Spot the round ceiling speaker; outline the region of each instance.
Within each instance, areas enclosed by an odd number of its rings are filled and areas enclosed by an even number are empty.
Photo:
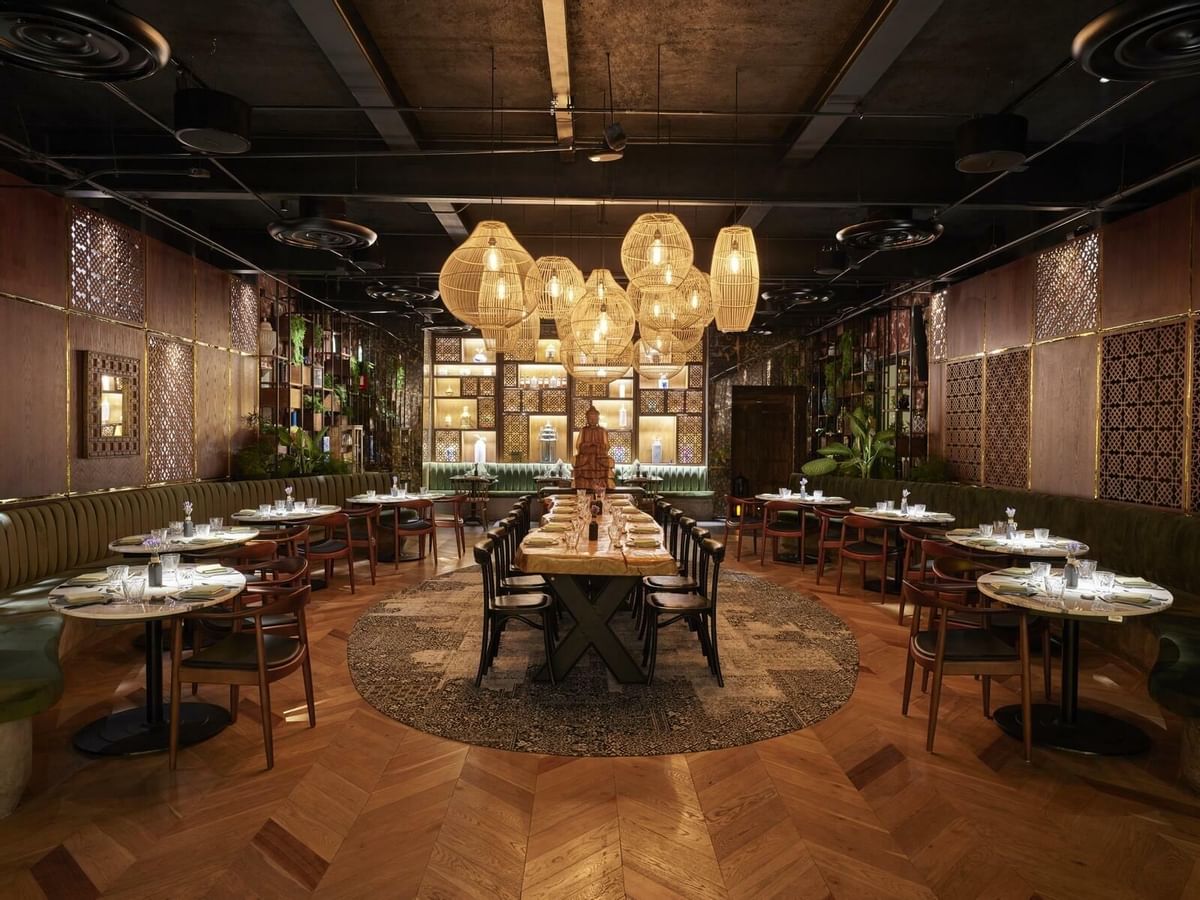
[[[938,222],[913,218],[911,209],[894,209],[886,210],[870,209],[866,221],[841,229],[836,236],[837,240],[847,246],[868,251],[886,251],[917,248],[929,244],[940,238],[944,227]]]
[[[769,309],[784,311],[803,306],[817,306],[826,304],[834,300],[835,294],[832,288],[808,286],[794,286],[792,287],[778,287],[764,291],[761,295],[761,299],[767,304]]]
[[[42,0],[0,0],[0,60],[16,66],[70,78],[107,82],[139,79],[154,74],[170,60],[170,47],[165,37],[143,20],[109,3],[92,0],[74,0],[70,2],[46,2]]]
[[[339,251],[356,250],[371,246],[377,241],[377,235],[372,229],[340,217],[344,214],[344,204],[328,198],[320,203],[301,201],[301,216],[277,221],[268,225],[268,232],[276,240],[287,245],[307,249]]]
[[[837,244],[826,244],[818,251],[813,270],[817,275],[832,276],[838,275],[850,267],[850,260],[844,248]]]
[[[239,154],[247,152],[251,148],[250,133],[251,107],[239,98],[229,94],[203,88],[183,88],[176,92],[174,99],[175,136],[183,146],[202,153],[219,154]]]
[[[365,292],[371,299],[392,303],[406,303],[415,306],[428,306],[431,301],[436,299],[437,291],[428,291],[406,286],[381,283],[366,286]],[[441,307],[436,307],[437,311],[442,312]]]
[[[1099,78],[1124,81],[1147,81],[1191,75],[1200,72],[1200,3],[1195,0],[1174,0],[1151,2],[1144,0],[1125,0],[1094,19],[1078,32],[1072,44],[1072,54],[1086,71]]]
[[[960,172],[971,174],[987,174],[1014,170],[1023,165],[1026,159],[1026,143],[1028,123],[1024,116],[1013,114],[997,114],[976,117],[962,123],[956,131],[955,140],[956,169]]]

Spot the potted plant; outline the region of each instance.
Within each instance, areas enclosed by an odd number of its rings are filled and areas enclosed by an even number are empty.
[[[801,467],[801,471],[808,476],[857,473],[861,478],[873,477],[880,462],[895,459],[895,435],[892,430],[877,430],[875,417],[859,406],[847,417],[853,439],[850,446],[839,442],[833,442],[818,450],[818,457],[807,462]]]

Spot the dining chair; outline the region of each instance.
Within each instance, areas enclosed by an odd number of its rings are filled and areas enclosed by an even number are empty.
[[[741,560],[743,534],[749,531],[753,540],[753,553],[758,554],[758,535],[763,527],[760,509],[760,500],[727,495],[727,510],[723,521],[726,543],[729,543],[731,530],[736,530],[736,560]]]
[[[399,569],[401,541],[410,538],[416,538],[418,542],[418,555],[422,560],[426,555],[425,543],[427,539],[435,564],[438,557],[436,527],[434,520],[434,506],[432,500],[425,498],[414,498],[395,504],[396,516],[394,523],[394,549],[395,569]],[[410,509],[416,514],[414,518],[401,521],[399,509]]]
[[[991,677],[1017,675],[1020,681],[1024,748],[1025,761],[1030,762],[1032,757],[1032,708],[1028,618],[1024,610],[1016,610],[1018,641],[1015,648],[985,626],[990,618],[1010,613],[1006,608],[969,605],[962,600],[968,592],[967,585],[936,584],[906,580],[901,587],[913,609],[902,699],[902,716],[908,714],[914,669],[918,665],[932,675],[926,750],[933,751],[943,679],[945,675],[977,675],[981,678],[984,716],[991,719],[990,696]],[[978,620],[979,628],[951,628],[951,615],[960,619],[969,617]],[[922,611],[930,608],[933,625],[927,629],[921,629]]]
[[[801,503],[785,500],[772,500],[762,504],[762,533],[764,539],[760,555],[760,565],[765,566],[768,543],[772,548],[772,562],[778,562],[778,546],[780,538],[793,538],[797,540],[799,564],[802,571],[805,566],[806,543],[805,539],[806,527],[805,508]],[[781,515],[790,512],[796,514],[794,522],[790,517],[785,519]]]
[[[468,495],[461,493],[446,496],[433,500],[435,513],[434,517],[435,539],[436,543],[436,529],[447,529],[452,531],[455,537],[458,556],[462,556],[466,549],[464,507]],[[444,510],[442,515],[437,514],[438,505],[449,508]]]
[[[345,510],[350,526],[351,564],[354,564],[354,551],[358,549],[366,549],[369,566],[371,584],[376,585],[376,573],[378,558],[378,533],[380,528],[381,504],[370,504],[363,506],[356,506]]]
[[[645,625],[643,613],[644,598],[650,592],[689,593],[699,591],[701,584],[698,571],[701,543],[710,537],[709,531],[699,527],[697,521],[689,517],[681,517],[680,522],[680,555],[682,570],[679,575],[655,575],[643,576],[635,588],[632,612],[639,625],[639,637],[643,633]]]
[[[223,551],[218,559],[219,564],[232,568],[241,573],[248,576],[254,575],[264,564],[276,558],[278,550],[278,543],[270,540],[255,539],[238,546]]]
[[[720,687],[725,687],[719,658],[716,614],[720,565],[724,559],[725,545],[706,537],[700,540],[697,555],[699,559],[697,570],[699,588],[691,593],[659,591],[648,593],[644,601],[644,614],[646,625],[643,649],[643,665],[649,664],[646,684],[652,683],[657,661],[659,631],[677,621],[686,621],[694,628],[711,673],[715,676]]]
[[[292,526],[283,526],[276,528],[260,528],[256,540],[268,540],[275,541],[278,546],[278,555],[294,557],[301,555],[301,549],[307,546],[309,542],[310,528],[306,523]]]
[[[931,561],[923,548],[923,541],[928,540],[945,542],[945,529],[905,524],[899,527],[898,532],[904,543],[904,551],[902,567],[903,577],[924,581],[928,575]],[[906,607],[906,601],[902,591],[899,603],[898,624],[903,624]],[[914,570],[913,564],[914,559],[917,564]]]
[[[845,511],[817,506],[815,509],[819,524],[817,548],[818,552],[816,565],[817,569],[816,583],[820,584],[824,571],[827,551],[836,550],[841,547]]]
[[[552,686],[557,683],[553,665],[554,598],[545,592],[503,593],[499,590],[500,581],[497,562],[497,542],[489,535],[474,545],[474,559],[480,567],[483,597],[483,616],[480,659],[474,684],[480,688],[482,679],[497,655],[502,631],[510,621],[516,620],[542,631],[547,667]]]
[[[498,583],[498,589],[501,593],[548,592],[550,587],[544,576],[537,574],[525,574],[514,565],[518,543],[515,516],[509,516],[485,533],[495,542],[495,554]]]
[[[356,592],[352,537],[350,527],[350,518],[346,512],[335,512],[312,521],[310,525],[314,528],[322,528],[323,538],[307,547],[306,557],[310,563],[323,563],[327,583],[332,579],[334,562],[339,559],[345,559],[347,563],[351,593]]]
[[[281,590],[298,588],[309,583],[309,564],[307,559],[300,557],[281,557],[261,567],[261,581],[248,583],[242,595],[244,602],[255,602],[258,596],[277,593]],[[294,633],[299,624],[294,612],[265,615],[262,620],[263,630],[268,633]],[[253,626],[252,620],[245,620],[242,627]]]
[[[889,544],[890,528],[877,520],[851,514],[844,516],[841,539],[838,548],[838,572],[836,593],[840,595],[842,587],[844,564],[847,559],[858,561],[861,580],[865,591],[867,564],[873,562],[880,565],[880,603],[886,602],[887,579],[889,562],[897,553],[895,546]],[[869,540],[874,533],[881,535],[878,541]]]
[[[169,728],[169,768],[175,770],[178,756],[181,686],[186,681],[230,686],[230,715],[232,722],[237,720],[240,686],[258,684],[261,722],[268,770],[274,763],[270,684],[285,677],[298,669],[302,669],[309,726],[314,728],[316,722],[311,665],[304,609],[310,597],[311,586],[290,586],[256,595],[257,604],[238,603],[233,610],[216,614],[203,610],[174,617],[172,621],[172,662]],[[210,646],[193,652],[187,659],[183,658],[183,627],[186,620],[197,616],[217,617],[230,621],[233,630]],[[292,615],[296,619],[295,634],[270,633],[264,627],[264,618],[277,615]],[[242,625],[248,619],[254,622],[249,631]]]

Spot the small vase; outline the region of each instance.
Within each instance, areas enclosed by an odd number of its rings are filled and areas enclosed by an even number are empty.
[[[190,537],[194,536],[194,525],[191,516],[188,514],[185,518],[183,525],[183,537]]]

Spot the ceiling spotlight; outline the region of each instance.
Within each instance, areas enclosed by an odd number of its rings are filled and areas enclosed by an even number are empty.
[[[605,128],[604,135],[605,146],[589,154],[589,160],[593,162],[602,163],[618,161],[623,158],[623,152],[627,142],[627,136],[619,122],[614,121]]]
[[[215,154],[239,154],[247,152],[251,148],[250,133],[251,108],[244,101],[232,95],[204,88],[192,87],[177,90],[174,101],[175,136],[182,145],[197,152]]]
[[[975,117],[960,124],[955,135],[955,166],[958,171],[969,174],[988,174],[1015,170],[1022,166],[1026,159],[1026,142],[1028,123],[1024,117],[1016,114],[995,114]]]
[[[0,0],[0,60],[12,65],[69,78],[105,82],[135,80],[152,75],[169,62],[171,50],[165,37],[143,20],[113,5],[95,0],[62,0],[58,2],[43,0]]]
[[[276,240],[287,245],[307,249],[342,251],[360,249],[371,246],[377,239],[377,233],[366,226],[344,219],[344,203],[332,198],[324,198],[319,202],[305,198],[301,202],[301,216],[272,222],[268,227],[269,234]]]
[[[1072,43],[1072,54],[1085,70],[1102,81],[1146,81],[1192,75],[1200,72],[1200,0],[1125,0],[1094,19],[1078,32]]]

